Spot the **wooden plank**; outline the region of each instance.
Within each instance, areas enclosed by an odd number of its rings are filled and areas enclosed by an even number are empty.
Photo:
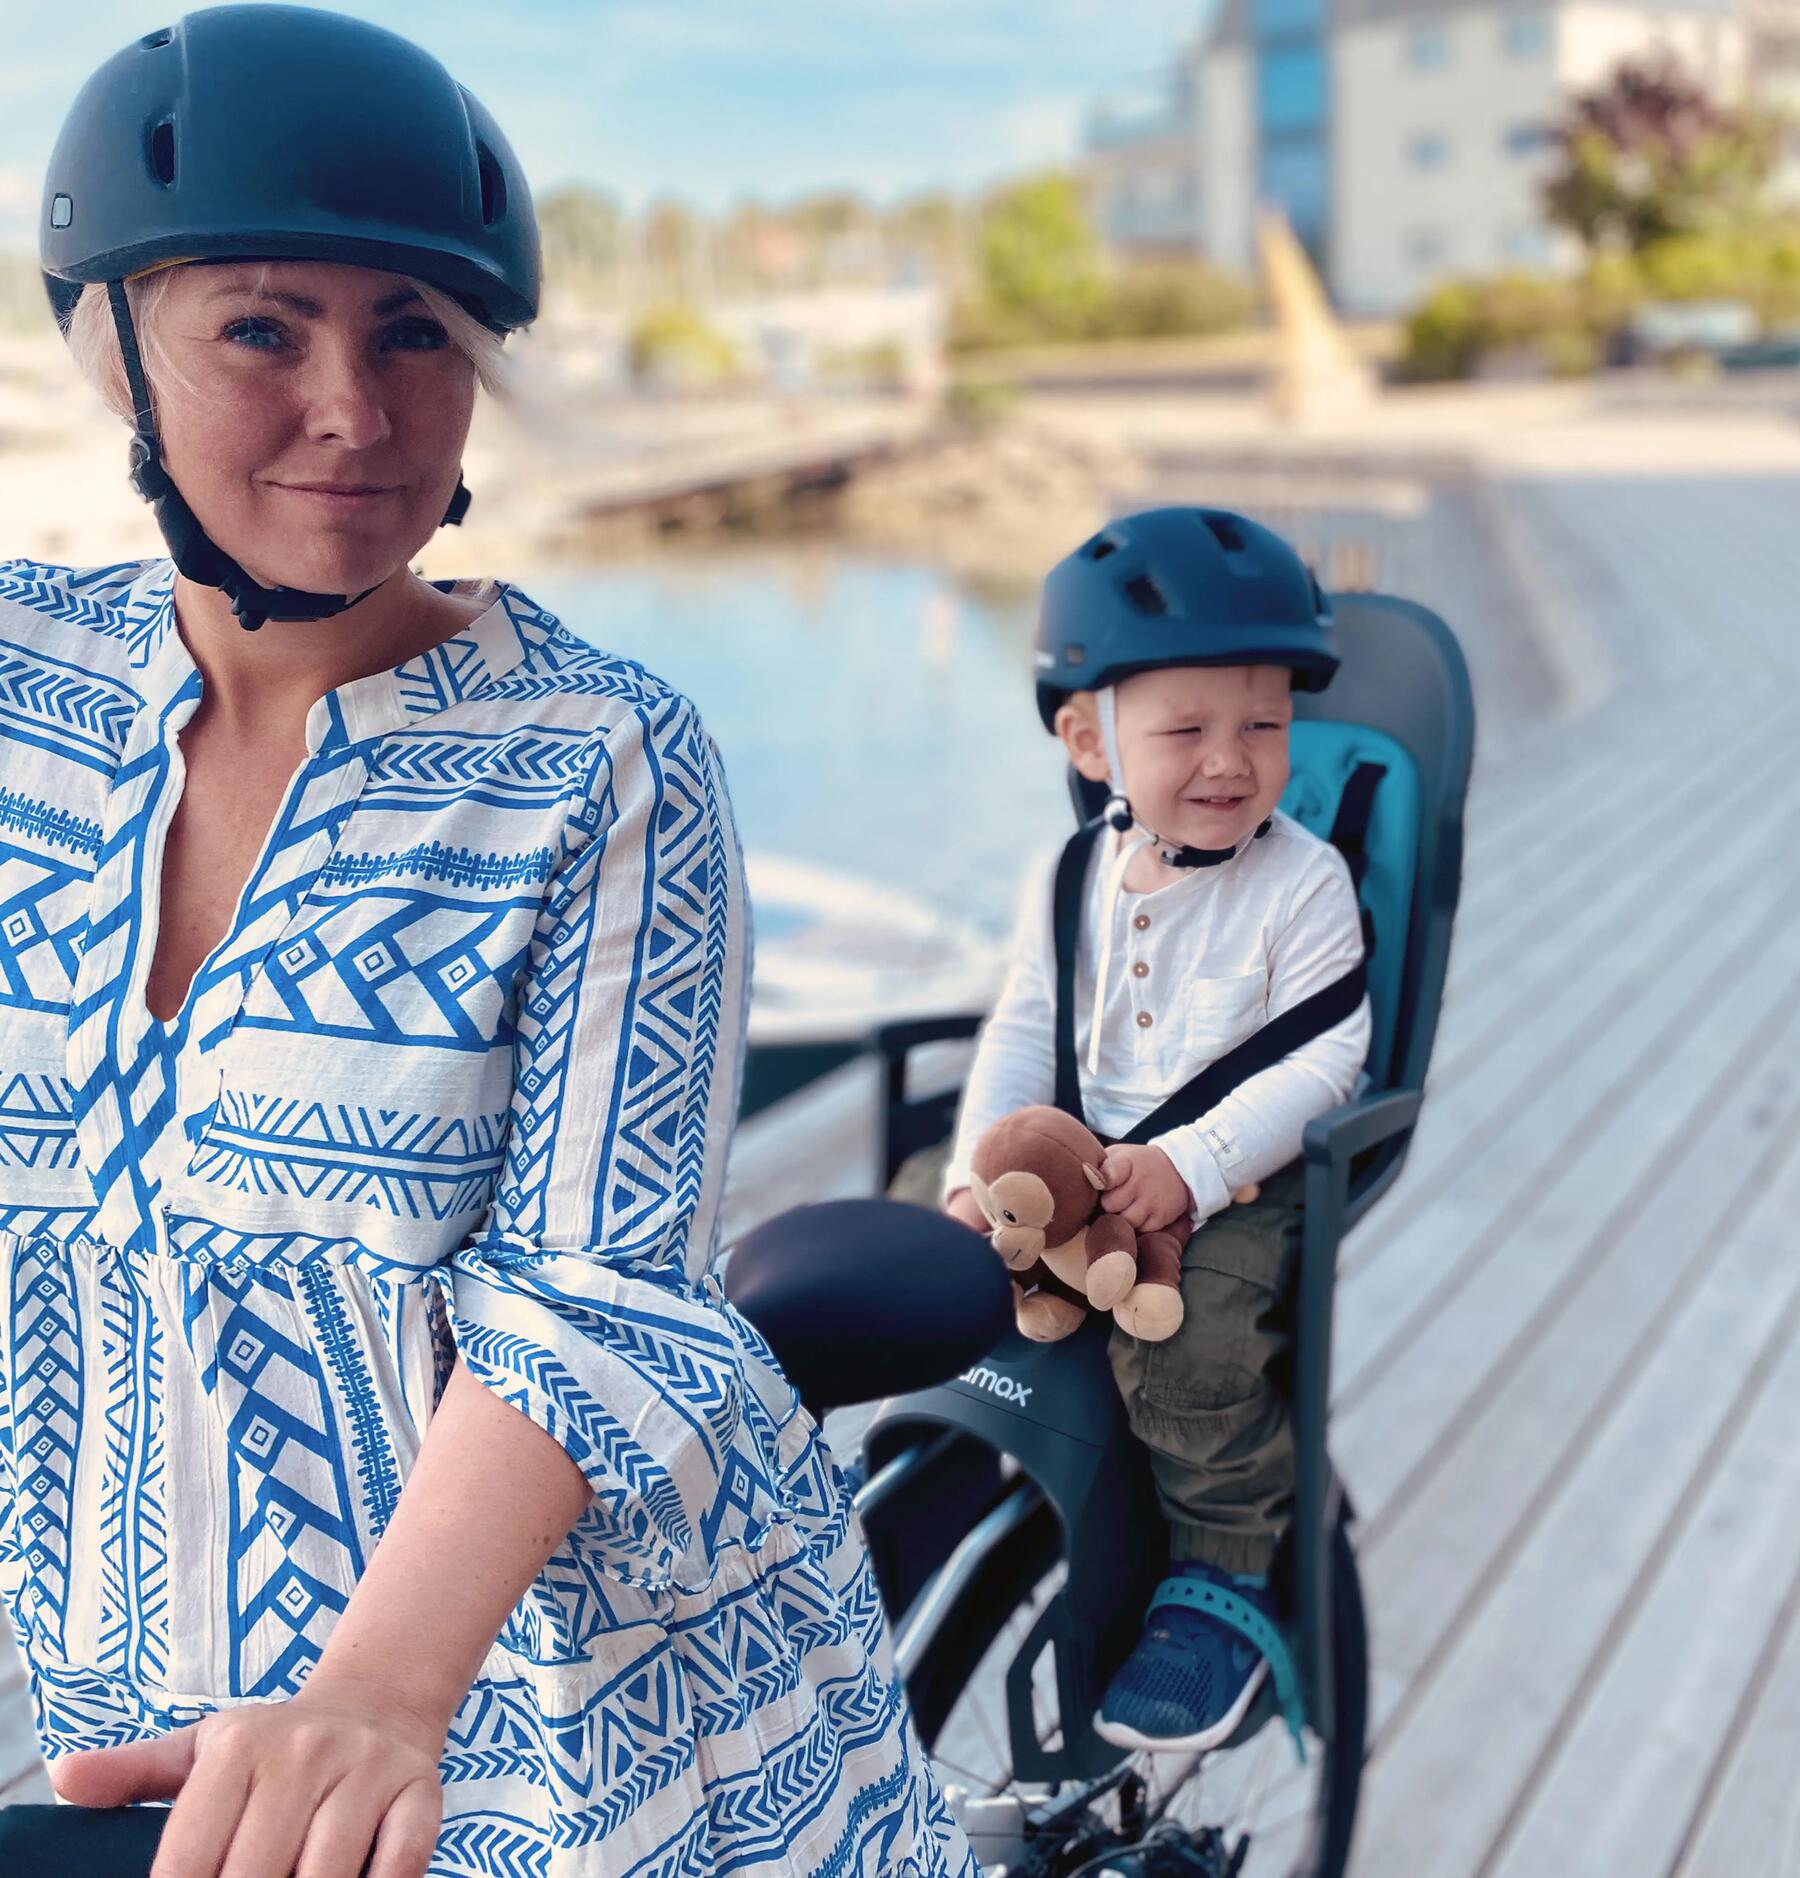
[[[1694,879],[1697,898],[1673,908],[1674,929],[1652,948],[1646,930],[1621,941],[1614,968],[1628,973],[1588,1020],[1579,987],[1546,1003],[1542,1027],[1522,1028],[1492,1059],[1486,1075],[1427,1103],[1416,1151],[1419,1199],[1407,1199],[1404,1187],[1347,1249],[1338,1296],[1339,1397],[1348,1405],[1405,1354],[1434,1314],[1468,1283],[1504,1234],[1506,1217],[1530,1206],[1550,1177],[1559,1177],[1589,1131],[1656,1070],[1665,1052],[1682,1044],[1703,1048],[1707,1038],[1696,1035],[1725,956],[1706,950],[1714,923],[1711,894],[1729,894],[1741,920],[1759,918],[1781,889],[1751,831],[1739,833]],[[1649,1008],[1632,990],[1638,983],[1654,983],[1658,993]]]
[[[1715,755],[1732,718],[1741,714],[1741,702],[1720,682],[1689,696],[1679,708],[1665,701],[1656,711],[1622,703],[1577,725],[1562,722],[1529,757],[1514,756],[1503,775],[1484,774],[1472,793],[1465,887],[1459,907],[1459,927],[1486,938],[1492,914],[1512,908],[1520,892],[1556,891],[1578,874],[1592,843],[1634,834],[1641,845],[1644,805],[1648,792],[1668,778],[1669,739],[1681,725],[1692,735],[1699,720],[1708,756]]]
[[[1740,1400],[1695,1472],[1684,1503],[1649,1555],[1533,1772],[1532,1789],[1504,1826],[1481,1878],[1536,1878],[1545,1871],[1570,1870],[1600,1846],[1611,1870],[1666,1872],[1698,1800],[1714,1746],[1728,1725],[1800,1561],[1800,1335],[1800,1296],[1790,1297],[1772,1333],[1766,1329],[1782,1287],[1793,1282],[1793,1223],[1800,1181],[1789,1181],[1781,1213],[1760,1206],[1758,1239],[1768,1282],[1743,1303],[1742,1331],[1715,1324],[1716,1344],[1688,1347],[1687,1356],[1741,1382]],[[1658,1385],[1684,1406],[1693,1386],[1682,1370],[1660,1364]],[[1754,1365],[1744,1360],[1765,1337]],[[1637,1490],[1629,1475],[1618,1493]]]
[[[1575,1285],[1501,1382],[1445,1429],[1431,1455],[1431,1471],[1359,1534],[1359,1554],[1383,1635],[1376,1656],[1375,1717],[1381,1730],[1404,1692],[1420,1684],[1526,1543],[1559,1478],[1594,1440],[1636,1374],[1649,1364],[1694,1291],[1723,1256],[1739,1226],[1743,1196],[1762,1192],[1780,1173],[1800,1124],[1784,1064],[1800,1046],[1800,1005],[1797,1001],[1744,1054],[1752,1060],[1715,1110],[1702,1114],[1686,1151],[1645,1169],[1629,1214],[1610,1220],[1575,1256]]]
[[[1715,720],[1686,730],[1713,744],[1707,759],[1684,766],[1684,786],[1709,806],[1705,816],[1669,826],[1665,840],[1645,841],[1645,799],[1668,786],[1668,732],[1662,730],[1616,752],[1616,766],[1628,781],[1624,794],[1596,823],[1547,817],[1549,858],[1513,851],[1485,872],[1492,886],[1486,901],[1471,892],[1466,909],[1460,907],[1450,974],[1460,1009],[1472,990],[1514,987],[1524,973],[1577,953],[1565,944],[1565,919],[1603,920],[1621,897],[1661,892],[1703,853],[1738,814],[1763,807],[1765,790],[1781,778],[1781,762],[1791,751],[1800,711],[1789,707],[1751,736],[1729,730],[1729,716],[1742,716],[1742,699],[1731,699]],[[1580,777],[1570,777],[1571,795],[1580,792]]]
[[[1800,1197],[1800,1164],[1790,1158],[1781,1182],[1748,1199],[1749,1213],[1656,1353],[1622,1391],[1615,1412],[1575,1463],[1562,1472],[1528,1546],[1509,1560],[1478,1615],[1381,1743],[1369,1769],[1357,1871],[1378,1878],[1394,1872],[1477,1873],[1564,1711],[1700,1473],[1711,1463],[1720,1430],[1729,1430],[1762,1366],[1776,1359],[1792,1367],[1792,1313],[1800,1307],[1800,1269],[1792,1261],[1789,1222]],[[1537,1873],[1594,1871],[1584,1859],[1539,1864]],[[1383,1606],[1379,1620],[1388,1632],[1405,1614]]]
[[[1784,715],[1753,752],[1735,751],[1718,778],[1696,777],[1695,784],[1717,810],[1647,854],[1641,825],[1634,821],[1613,843],[1592,845],[1576,878],[1560,882],[1553,901],[1547,891],[1521,892],[1513,908],[1490,916],[1484,927],[1465,928],[1471,943],[1454,949],[1454,1004],[1447,1003],[1444,1039],[1434,1053],[1430,1085],[1434,1100],[1462,1077],[1484,1067],[1506,1037],[1539,1020],[1545,1002],[1576,982],[1619,978],[1613,949],[1649,928],[1669,904],[1669,882],[1705,869],[1720,844],[1720,828],[1741,817],[1756,827],[1756,811],[1782,790],[1800,726],[1800,709]]]
[[[1800,1869],[1800,1784],[1793,1776],[1800,1759],[1800,1579],[1796,1578],[1760,1655],[1760,1665],[1731,1728],[1725,1732],[1712,1759],[1706,1791],[1668,1878],[1710,1878],[1729,1873],[1735,1878],[1789,1878]]]
[[[1638,1188],[1644,1168],[1681,1151],[1698,1115],[1723,1099],[1800,968],[1800,883],[1776,894],[1765,880],[1746,891],[1738,937],[1728,953],[1689,969],[1690,980],[1657,1000],[1662,1021],[1629,1063],[1610,1063],[1588,1082],[1600,1085],[1597,1107],[1586,1089],[1570,1104],[1558,1089],[1508,1133],[1506,1150],[1471,1164],[1465,1182],[1412,1231],[1441,1235],[1440,1246],[1470,1243],[1452,1284],[1427,1294],[1407,1323],[1358,1369],[1361,1385],[1337,1418],[1334,1446],[1364,1516],[1376,1516],[1429,1454],[1447,1420],[1487,1385],[1490,1373],[1566,1286],[1582,1246]]]

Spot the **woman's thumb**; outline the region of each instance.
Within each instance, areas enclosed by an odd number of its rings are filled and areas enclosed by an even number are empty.
[[[140,1801],[175,1798],[191,1771],[195,1752],[195,1728],[190,1726],[153,1739],[108,1748],[84,1750],[56,1760],[50,1771],[52,1785],[61,1799],[86,1807],[113,1807]]]

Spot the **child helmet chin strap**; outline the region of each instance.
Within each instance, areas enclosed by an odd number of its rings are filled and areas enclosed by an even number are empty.
[[[1102,1014],[1111,962],[1117,901],[1130,860],[1145,847],[1154,845],[1163,865],[1180,868],[1214,867],[1232,861],[1268,832],[1270,821],[1266,819],[1237,845],[1220,849],[1204,849],[1168,841],[1138,818],[1131,807],[1117,735],[1115,686],[1107,685],[1097,692],[1100,726],[1113,789],[1102,811],[1103,819],[1123,837],[1137,829],[1136,839],[1123,840],[1110,866],[1103,900],[1104,912],[1086,1065],[1089,1074],[1097,1076]]]
[[[123,280],[108,281],[108,295],[133,404],[135,433],[130,447],[130,474],[134,488],[151,505],[177,571],[194,583],[219,589],[227,595],[240,625],[247,631],[257,631],[268,619],[313,621],[343,613],[377,591],[375,586],[353,595],[315,593],[288,587],[264,587],[210,539],[164,466],[149,391]],[[460,525],[469,507],[471,495],[460,479],[443,523]]]

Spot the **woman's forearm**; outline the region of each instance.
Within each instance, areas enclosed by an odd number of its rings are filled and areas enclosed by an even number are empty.
[[[392,1517],[307,1685],[357,1685],[446,1729],[509,1613],[588,1504],[592,1492],[581,1471],[552,1437],[456,1364]]]

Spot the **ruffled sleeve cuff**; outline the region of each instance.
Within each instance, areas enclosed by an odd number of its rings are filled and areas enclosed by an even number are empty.
[[[549,1249],[489,1233],[460,1250],[447,1265],[447,1300],[458,1358],[473,1376],[555,1438],[587,1478],[595,1497],[571,1537],[578,1548],[619,1581],[651,1589],[709,1576],[716,1511],[743,1411],[742,1364],[729,1322],[680,1268],[612,1258],[602,1264],[590,1251]]]

